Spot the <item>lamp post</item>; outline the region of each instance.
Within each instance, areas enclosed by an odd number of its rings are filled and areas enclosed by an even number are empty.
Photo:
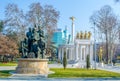
[[[94,64],[96,70],[96,35],[95,26],[95,22],[94,25],[94,53],[95,57],[94,60],[95,58]]]

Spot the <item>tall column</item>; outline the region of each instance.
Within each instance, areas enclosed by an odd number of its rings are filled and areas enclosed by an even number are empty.
[[[79,57],[80,55],[79,60],[81,60],[81,45],[79,43]]]
[[[86,55],[88,55],[89,54],[88,49],[89,51],[88,45],[86,45]]]
[[[75,48],[76,48],[75,60],[78,60],[78,45],[77,43]]]
[[[72,51],[74,49],[70,48],[71,60],[73,60],[74,59]]]
[[[86,61],[86,45],[84,48],[84,61]]]
[[[62,46],[62,55],[61,53],[62,57],[62,61],[63,60],[64,54],[64,48]]]
[[[69,51],[69,60],[72,60],[72,56],[71,49],[70,47],[68,51]]]
[[[80,58],[81,62],[83,60],[82,57],[83,57],[82,54],[83,56],[82,50],[82,46],[80,46]]]
[[[73,16],[69,18],[72,20],[72,29],[71,29],[72,41],[71,41],[73,44],[74,40],[74,23],[75,17],[74,18]]]
[[[93,59],[93,44],[91,44],[90,47],[90,60],[92,63]]]
[[[59,48],[58,53],[58,59],[61,59],[61,48]]]

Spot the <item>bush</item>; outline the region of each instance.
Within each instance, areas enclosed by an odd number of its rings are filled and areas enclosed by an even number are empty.
[[[67,66],[67,63],[66,52],[64,52],[63,62],[63,66],[65,70]]]
[[[91,56],[87,55],[86,62],[86,68],[89,69],[90,67],[90,57]]]
[[[114,66],[116,62],[114,58],[112,61]]]

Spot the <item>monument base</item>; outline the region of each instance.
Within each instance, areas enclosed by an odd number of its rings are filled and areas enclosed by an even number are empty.
[[[48,65],[48,59],[44,59],[32,58],[22,58],[18,59],[18,66],[16,68],[16,73],[21,74],[41,74],[45,75],[48,74],[49,70]]]

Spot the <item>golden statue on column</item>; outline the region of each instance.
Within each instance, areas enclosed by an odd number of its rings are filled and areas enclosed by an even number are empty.
[[[91,37],[91,32],[89,30],[88,35],[88,39],[92,38]]]
[[[91,32],[89,31],[90,32],[85,31],[84,33],[81,31],[77,33],[76,38],[77,39],[90,39],[91,37]]]
[[[84,35],[84,39],[87,39],[87,32],[85,31]]]

